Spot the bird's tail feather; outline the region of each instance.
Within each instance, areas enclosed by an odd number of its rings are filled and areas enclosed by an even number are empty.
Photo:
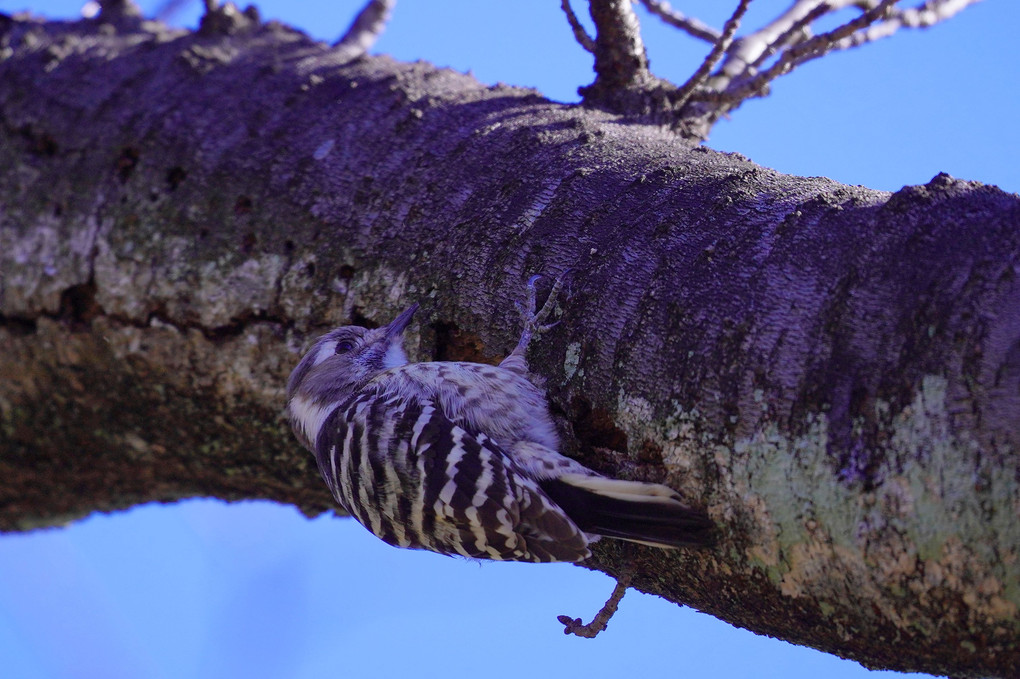
[[[706,546],[715,542],[715,525],[704,511],[692,508],[684,504],[673,490],[664,485],[612,479],[578,474],[566,474],[556,478],[539,482],[542,488],[584,532],[660,547]]]

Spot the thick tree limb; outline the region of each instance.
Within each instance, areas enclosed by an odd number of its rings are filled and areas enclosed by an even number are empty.
[[[285,377],[310,338],[333,323],[382,321],[413,300],[425,303],[417,333],[419,356],[496,359],[513,346],[518,322],[513,300],[530,273],[575,270],[562,321],[533,353],[579,459],[610,474],[670,483],[724,526],[722,545],[713,552],[669,552],[600,542],[590,567],[634,574],[632,586],[705,610],[738,625],[859,660],[869,666],[966,676],[1010,676],[1018,665],[1020,370],[1020,198],[944,175],[893,194],[775,173],[734,156],[689,147],[656,128],[626,125],[609,114],[556,105],[526,91],[480,85],[465,75],[379,57],[338,64],[331,49],[278,25],[240,27],[234,34],[193,35],[144,22],[41,24],[2,17],[0,34],[0,529],[21,530],[144,502],[202,495],[276,499],[315,513],[333,506],[310,461],[291,438],[282,416]]]

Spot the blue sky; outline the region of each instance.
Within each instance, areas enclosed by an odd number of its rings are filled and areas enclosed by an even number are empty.
[[[204,500],[88,518],[68,528],[0,537],[0,665],[3,676],[21,679],[389,676],[413,672],[417,677],[632,676],[654,672],[662,676],[783,678],[907,676],[868,672],[855,663],[739,630],[708,616],[631,591],[607,631],[595,641],[564,637],[555,615],[566,613],[588,619],[602,604],[614,585],[607,576],[567,565],[483,564],[390,548],[349,520],[303,518],[293,508],[262,503],[230,505]],[[927,181],[941,171],[1019,191],[1020,71],[1013,48],[1020,7],[1014,0],[986,0],[945,24],[818,60],[776,83],[771,97],[747,104],[714,130],[709,147],[740,153],[777,170],[890,190]],[[472,71],[479,80],[534,87],[556,101],[576,101],[576,88],[592,80],[589,57],[575,45],[555,0],[431,0],[402,0],[375,51]],[[284,20],[319,38],[332,40],[344,31],[359,2],[259,2],[264,17]],[[646,19],[646,36],[654,72],[683,81],[707,48]],[[58,0],[0,0],[0,12],[29,9],[53,17],[74,17],[81,3]],[[672,4],[719,26],[732,2],[675,0]],[[787,3],[770,0],[753,3],[748,22],[754,25]],[[193,25],[200,4],[194,0],[178,20]]]

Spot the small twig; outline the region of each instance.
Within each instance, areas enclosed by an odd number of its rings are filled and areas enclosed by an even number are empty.
[[[822,3],[794,22],[783,32],[778,35],[766,48],[762,50],[758,57],[750,63],[745,65],[744,69],[737,79],[757,69],[771,56],[785,48],[791,48],[812,38],[811,24],[834,9],[833,5]]]
[[[726,23],[722,34],[715,44],[712,50],[695,73],[680,88],[673,100],[675,106],[678,110],[705,81],[712,69],[729,47],[744,15],[747,10],[751,0],[740,0],[739,5]]]
[[[930,0],[915,8],[899,10],[893,15],[904,25],[912,28],[929,27],[950,18],[970,5],[981,0]]]
[[[787,12],[766,27],[741,39],[740,46],[728,55],[723,65],[712,77],[713,91],[703,90],[692,93],[691,98],[731,110],[747,99],[763,95],[771,81],[791,71],[801,64],[833,51],[848,49],[889,36],[902,27],[927,27],[949,18],[978,0],[929,0],[914,8],[896,10],[894,0],[798,0]],[[829,32],[814,36],[810,35],[810,24],[822,16],[852,5],[863,11],[859,16]],[[766,71],[750,76],[767,58],[780,51],[780,57]]]
[[[786,47],[791,47],[810,38],[810,22],[825,14],[836,11],[850,5],[855,5],[869,10],[879,0],[795,0],[788,9],[771,22],[757,30],[742,37],[727,54],[722,66],[712,77],[716,92],[723,92],[734,80],[741,80],[768,57]],[[804,36],[799,40],[793,40],[798,32]]]
[[[666,0],[640,0],[650,14],[657,16],[667,24],[684,31],[693,37],[712,43],[718,41],[722,34],[716,29],[693,17],[689,17],[674,9]]]
[[[842,41],[833,49],[845,49],[865,44],[891,35],[901,28],[927,28],[950,18],[970,5],[981,0],[929,0],[916,8],[896,9],[883,21],[875,25],[856,32]]]
[[[341,52],[347,61],[363,56],[372,46],[382,33],[397,0],[369,0],[354,20],[346,32],[333,46],[337,51]]]
[[[621,600],[625,594],[630,582],[630,576],[624,576],[619,578],[611,596],[604,606],[590,623],[584,624],[580,618],[572,618],[566,615],[559,615],[557,620],[565,626],[564,634],[590,638],[595,638],[598,634],[606,629],[609,621],[615,613]]]
[[[840,41],[851,36],[856,32],[884,19],[890,15],[897,0],[882,0],[877,5],[864,12],[855,19],[832,30],[809,39],[787,51],[783,56],[792,55],[789,60],[791,67],[823,55],[836,48]]]
[[[820,34],[785,51],[771,67],[747,81],[734,85],[719,93],[694,94],[695,98],[711,101],[725,101],[738,102],[761,94],[771,81],[787,73],[800,64],[823,55],[836,48],[839,42],[861,29],[870,25],[883,17],[897,0],[883,0],[873,8],[863,13],[855,19],[826,33]]]
[[[571,7],[570,0],[561,0],[561,7],[566,15],[576,40],[584,49],[590,53],[594,53],[595,49],[595,40],[588,34]]]

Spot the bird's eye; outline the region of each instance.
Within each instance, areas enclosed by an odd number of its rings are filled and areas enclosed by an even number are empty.
[[[355,348],[355,343],[350,340],[343,340],[337,342],[335,349],[335,354],[340,354],[348,352]]]

